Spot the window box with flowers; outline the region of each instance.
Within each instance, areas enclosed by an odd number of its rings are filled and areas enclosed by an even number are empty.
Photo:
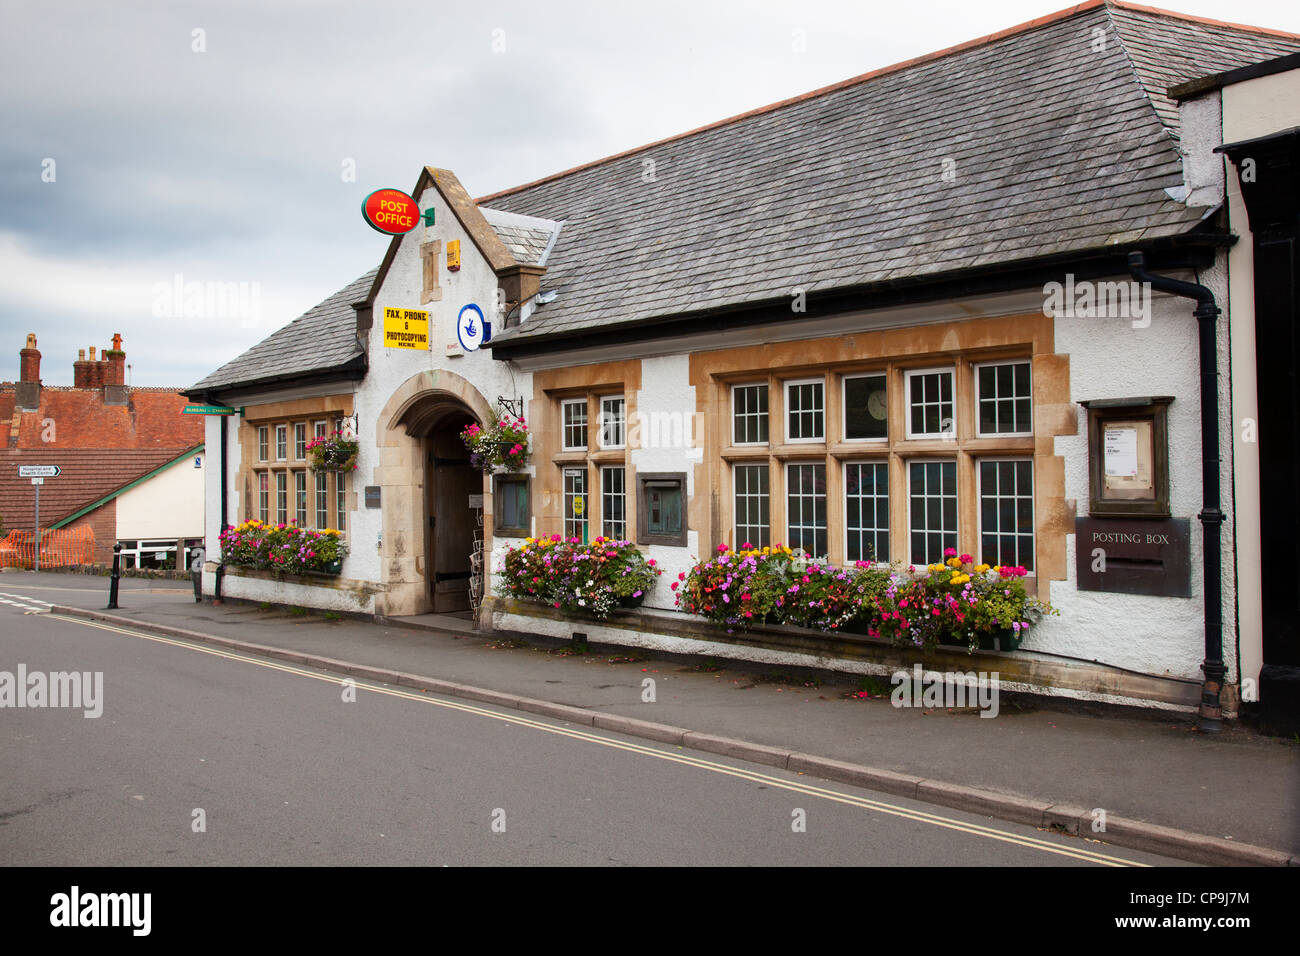
[[[489,475],[497,471],[520,472],[527,466],[530,453],[528,427],[524,420],[509,415],[498,417],[493,415],[485,427],[473,422],[461,432],[461,437],[470,455],[470,465]]]
[[[529,538],[522,547],[508,549],[498,576],[498,590],[505,596],[541,602],[570,613],[590,614],[603,619],[617,608],[639,607],[662,573],[654,559],[646,559],[631,542],[599,537],[585,545],[577,538],[564,539],[558,534],[546,538]]]
[[[341,574],[343,557],[349,552],[338,530],[301,528],[293,525],[274,525],[251,519],[237,526],[229,528],[220,535],[222,563],[282,574]]]
[[[315,438],[307,444],[306,448],[313,470],[322,471],[348,472],[356,469],[360,443],[355,439],[346,437],[340,432],[336,431],[327,436]]]

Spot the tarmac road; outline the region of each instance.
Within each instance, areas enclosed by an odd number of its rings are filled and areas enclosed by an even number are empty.
[[[798,774],[402,688],[358,682],[353,694],[336,675],[93,622],[50,615],[35,598],[25,603],[0,603],[0,672],[103,672],[102,717],[86,718],[82,709],[2,707],[0,717],[0,863],[45,865],[374,864],[423,865],[973,865],[1092,866],[1184,864],[1156,856],[822,781]]]

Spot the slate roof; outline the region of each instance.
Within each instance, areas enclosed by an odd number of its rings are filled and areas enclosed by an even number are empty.
[[[102,389],[42,386],[38,410],[16,411],[14,383],[0,383],[0,513],[8,528],[31,526],[35,493],[29,479],[17,477],[17,464],[60,465],[62,475],[46,480],[41,490],[42,525],[49,527],[204,443],[204,416],[181,414],[188,400],[175,389],[130,387],[127,405],[104,405]]]
[[[1182,185],[1177,110],[1164,91],[1178,81],[1300,50],[1300,37],[1203,21],[1143,8],[1093,2],[993,35],[479,200],[491,208],[565,221],[541,286],[559,294],[522,325],[496,333],[493,344],[513,344],[725,306],[787,300],[797,286],[809,292],[945,273],[1187,232],[1199,225],[1205,212],[1170,200],[1164,188]],[[645,159],[655,161],[654,182],[642,181]]]
[[[356,319],[352,304],[366,299],[378,268],[371,270],[187,389],[187,393],[193,395],[206,389],[223,388],[280,377],[324,373],[361,359],[364,353],[356,337]]]
[[[509,250],[516,262],[531,265],[545,265],[546,255],[561,224],[551,220],[521,215],[480,206],[481,213]]]

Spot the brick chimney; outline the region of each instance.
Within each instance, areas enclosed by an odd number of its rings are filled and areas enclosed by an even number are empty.
[[[89,373],[89,366],[86,360],[86,354],[85,349],[79,349],[78,358],[74,363],[74,387],[79,388],[83,388],[88,387]]]
[[[88,379],[87,386],[93,388],[100,388],[103,384],[104,370],[102,361],[96,358],[96,347],[91,345],[88,349]]]
[[[125,353],[122,349],[122,336],[116,332],[112,338],[112,348],[105,353],[108,360],[108,367],[105,384],[121,386],[125,384]]]
[[[16,404],[20,409],[35,409],[39,408],[40,392],[40,365],[41,353],[36,349],[37,341],[35,334],[29,333],[26,337],[26,345],[20,352],[20,378],[16,392]]]

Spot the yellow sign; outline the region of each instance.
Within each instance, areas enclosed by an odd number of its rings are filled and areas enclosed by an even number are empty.
[[[384,347],[429,350],[428,324],[429,320],[429,312],[425,311],[385,307],[383,319]]]
[[[582,516],[585,511],[585,502],[583,498],[577,496],[572,503],[572,509],[575,516]]]
[[[447,267],[449,271],[458,271],[461,265],[460,250],[460,240],[450,240],[447,245]]]

